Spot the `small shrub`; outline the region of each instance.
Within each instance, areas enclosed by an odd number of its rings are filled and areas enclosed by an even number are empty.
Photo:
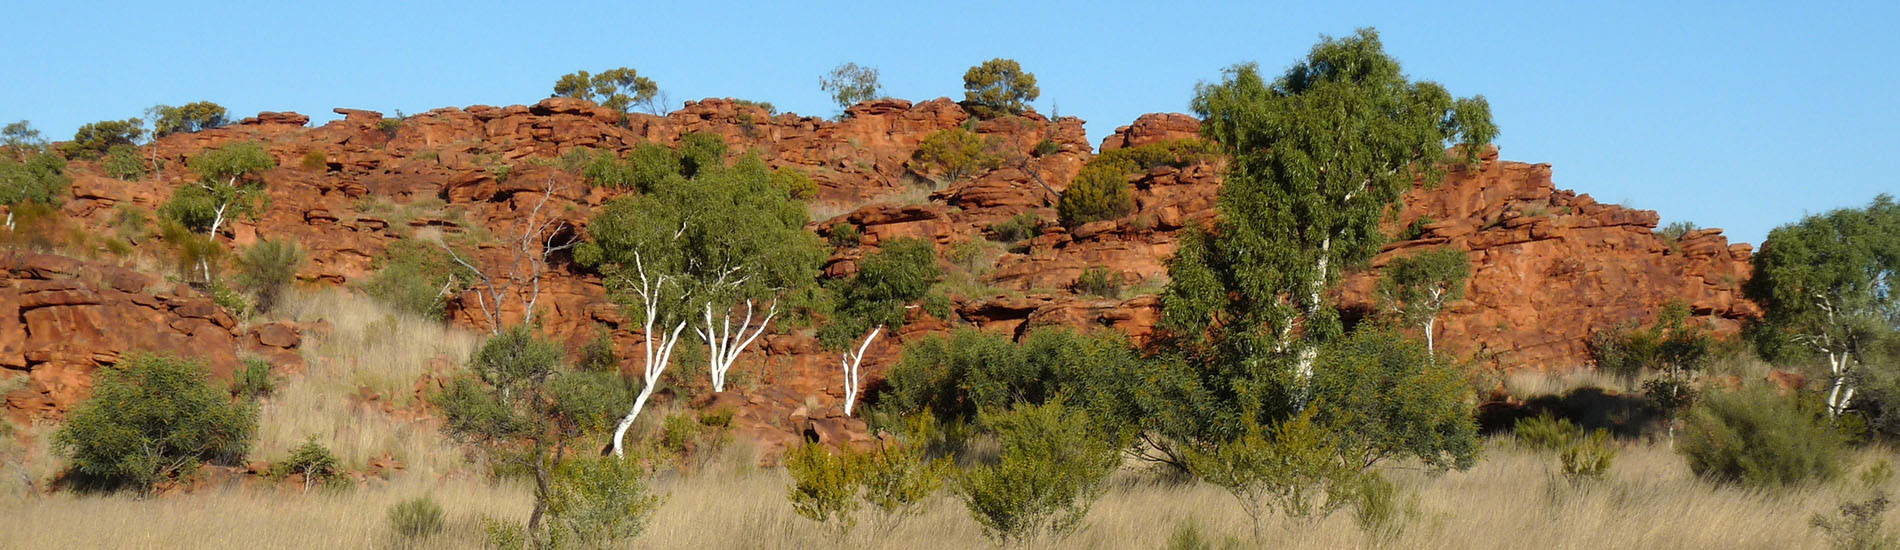
[[[1143,171],[1162,166],[1182,167],[1216,158],[1219,154],[1219,148],[1210,142],[1195,138],[1186,138],[1104,151],[1092,160],[1089,164],[1122,164],[1125,172]]]
[[[312,150],[304,153],[301,159],[301,167],[312,170],[325,169],[328,167],[327,156],[321,151]]]
[[[856,456],[835,454],[820,444],[806,443],[787,452],[784,464],[793,481],[787,496],[797,514],[832,529],[840,538],[856,525],[855,514],[861,504],[858,498],[862,473],[853,463]]]
[[[1519,445],[1532,450],[1553,452],[1563,448],[1575,439],[1582,437],[1582,430],[1567,419],[1559,419],[1547,414],[1524,418],[1516,422],[1513,433]]]
[[[1043,139],[1037,143],[1032,152],[1035,157],[1044,157],[1058,153],[1061,149],[1059,144],[1052,140],[1048,139]]]
[[[1810,519],[1810,525],[1824,535],[1829,540],[1831,548],[1838,550],[1886,550],[1900,547],[1900,536],[1885,527],[1882,516],[1891,506],[1891,502],[1885,494],[1876,494],[1862,501],[1842,503],[1834,517],[1816,513]]]
[[[606,548],[623,547],[626,541],[641,536],[662,501],[647,487],[646,474],[638,461],[611,457],[575,458],[562,464],[555,470],[548,502],[549,520],[557,541],[577,544],[589,548]]]
[[[736,413],[736,409],[729,407],[723,407],[715,409],[701,412],[698,418],[700,424],[712,428],[724,428],[729,427]]]
[[[222,280],[214,278],[205,289],[206,293],[211,297],[214,303],[230,312],[235,317],[246,317],[251,310],[251,304],[242,293],[233,288]]]
[[[1062,192],[1058,206],[1059,220],[1066,227],[1072,228],[1089,222],[1119,218],[1133,212],[1135,206],[1131,189],[1126,180],[1125,173],[1132,170],[1132,165],[1125,163],[1115,163],[1090,162]]]
[[[1423,237],[1429,226],[1439,221],[1429,216],[1422,216],[1406,226],[1397,239],[1403,241],[1415,240]]]
[[[984,171],[1000,167],[1003,159],[990,151],[996,146],[995,141],[962,128],[953,128],[936,132],[926,137],[913,154],[914,167],[920,173],[935,174],[944,182],[955,182]]]
[[[1212,536],[1205,534],[1199,523],[1190,519],[1180,522],[1169,536],[1166,547],[1167,550],[1233,550],[1242,548],[1240,541],[1230,536],[1217,541]]]
[[[320,485],[331,486],[341,485],[343,472],[339,461],[331,451],[311,437],[286,458],[273,465],[270,473],[273,478],[282,479],[292,475],[303,475],[303,492],[308,491],[311,487]]]
[[[235,397],[242,399],[255,400],[271,394],[275,388],[275,383],[270,372],[270,366],[265,360],[255,357],[247,357],[242,360],[244,366],[237,371],[231,384],[231,394]]]
[[[1011,244],[1038,236],[1041,232],[1042,222],[1033,212],[1024,212],[1013,217],[1006,221],[995,224],[990,227],[991,232],[997,241]]]
[[[1711,395],[1689,415],[1677,451],[1685,456],[1692,471],[1703,478],[1718,482],[1760,487],[1786,486],[1809,480],[1829,480],[1841,473],[1845,447],[1841,435],[1829,426],[1818,411],[1804,409],[1793,399],[1780,396],[1768,389],[1751,389]]]
[[[1576,437],[1562,447],[1559,453],[1562,475],[1573,484],[1580,484],[1587,481],[1598,481],[1605,477],[1613,462],[1617,452],[1611,441],[1608,431],[1599,429],[1586,436]]]
[[[1123,287],[1122,274],[1100,266],[1091,266],[1083,271],[1078,277],[1074,284],[1074,290],[1084,294],[1108,298],[1115,298],[1120,296]]]
[[[840,248],[857,247],[861,242],[862,234],[859,228],[854,224],[840,222],[832,225],[829,231],[829,241],[831,246]]]
[[[137,148],[129,144],[116,144],[109,148],[103,162],[103,167],[108,175],[123,181],[134,181],[143,177],[146,173],[146,167],[144,161],[140,156]]]
[[[263,239],[245,249],[239,257],[238,285],[250,294],[256,312],[261,314],[268,313],[274,309],[284,291],[289,288],[303,260],[303,254],[295,241],[284,239]]]
[[[402,126],[404,121],[402,117],[396,117],[392,118],[383,118],[378,121],[377,129],[387,137],[393,139],[396,135]]]
[[[1353,496],[1353,517],[1355,522],[1370,540],[1378,542],[1381,548],[1399,537],[1410,524],[1422,515],[1415,498],[1407,499],[1399,486],[1374,472],[1366,476]]]
[[[377,272],[362,286],[368,295],[397,309],[431,319],[442,319],[448,298],[455,295],[468,280],[468,274],[438,244],[417,240],[404,240],[392,243],[379,260]]]
[[[700,431],[700,427],[691,416],[684,414],[674,414],[664,419],[660,441],[664,448],[677,454],[683,455],[692,451],[692,445],[698,438]]]
[[[1119,446],[1097,430],[1089,415],[1056,402],[1042,405],[1019,405],[1004,413],[983,415],[982,424],[996,433],[1002,450],[998,462],[967,469],[955,485],[956,493],[989,536],[1003,543],[1019,543],[1038,538],[1062,539],[1079,527],[1094,502],[1102,495],[1107,477],[1115,471],[1120,459]]]
[[[1656,235],[1660,238],[1671,253],[1680,253],[1680,239],[1689,233],[1701,229],[1696,223],[1685,221],[1673,222],[1661,229],[1656,231]]]
[[[251,443],[258,413],[247,402],[232,403],[226,393],[209,385],[207,369],[199,362],[158,355],[134,355],[118,366],[98,370],[93,396],[76,408],[55,436],[55,449],[68,458],[72,471],[107,485],[149,490],[155,483],[187,474],[201,462],[211,460],[234,461],[242,458]]]
[[[433,498],[425,496],[397,503],[388,510],[387,517],[391,530],[400,537],[407,539],[414,539],[442,533],[444,524],[444,510]]]
[[[619,364],[611,333],[607,328],[601,327],[597,333],[596,337],[582,348],[580,361],[575,364],[581,371],[596,372],[614,372]]]
[[[772,182],[774,186],[786,192],[787,196],[795,200],[804,201],[814,198],[818,190],[817,184],[803,172],[789,167],[782,167],[772,171]]]

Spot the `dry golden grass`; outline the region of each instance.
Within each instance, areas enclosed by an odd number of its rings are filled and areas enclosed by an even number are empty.
[[[278,314],[303,322],[324,321],[331,325],[328,335],[311,335],[303,346],[308,369],[303,374],[287,377],[260,405],[259,438],[252,455],[267,460],[276,460],[313,436],[336,453],[346,469],[361,469],[369,459],[388,454],[416,473],[438,477],[463,466],[462,455],[431,423],[413,423],[384,413],[379,406],[361,406],[355,396],[365,388],[397,406],[406,406],[413,400],[416,381],[426,372],[430,359],[443,356],[452,365],[462,365],[480,341],[479,335],[395,312],[360,295],[342,290],[331,290],[291,296]]]
[[[1418,517],[1384,548],[1472,549],[1727,548],[1821,548],[1825,542],[1807,524],[1808,517],[1864,493],[1852,476],[1841,482],[1769,492],[1720,487],[1694,479],[1678,457],[1661,444],[1626,447],[1606,481],[1576,488],[1551,473],[1551,458],[1515,448],[1508,440],[1494,440],[1473,470],[1436,475],[1396,468],[1387,472],[1417,497]],[[527,512],[528,490],[516,484],[491,484],[472,474],[441,478],[406,471],[392,481],[334,493],[235,487],[144,501],[123,497],[44,496],[0,498],[0,547],[231,548],[374,548],[392,545],[385,518],[387,507],[402,500],[430,493],[448,510],[449,532],[429,541],[428,547],[472,547],[480,544],[479,519],[483,515],[519,521]],[[868,518],[844,540],[794,514],[784,498],[788,479],[783,470],[715,467],[684,477],[664,473],[654,484],[667,497],[638,548],[960,548],[989,546],[981,530],[953,497],[938,494],[922,516],[880,533]],[[1040,541],[1032,546],[1055,548],[1162,548],[1177,526],[1192,520],[1207,534],[1245,541],[1251,525],[1226,493],[1205,484],[1173,485],[1130,469],[1119,475],[1079,532],[1062,541]],[[1291,526],[1269,519],[1260,547],[1371,548],[1346,511],[1310,525]],[[1876,449],[1862,454],[1863,462],[1892,454]]]

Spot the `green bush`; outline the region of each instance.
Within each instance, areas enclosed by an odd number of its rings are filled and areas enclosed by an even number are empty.
[[[1002,58],[995,58],[967,70],[964,76],[966,92],[963,104],[975,116],[986,119],[1019,114],[1026,110],[1026,101],[1033,101],[1040,96],[1034,74],[1022,70],[1018,61]]]
[[[831,246],[841,248],[856,247],[860,244],[862,237],[861,231],[855,224],[840,222],[832,225],[829,231],[829,242]]]
[[[1078,277],[1073,286],[1075,291],[1083,294],[1109,298],[1119,298],[1123,288],[1122,273],[1113,271],[1101,266],[1092,266],[1085,269]]]
[[[1331,343],[1321,351],[1310,385],[1316,419],[1339,439],[1340,453],[1352,457],[1351,464],[1364,469],[1393,458],[1417,459],[1431,469],[1468,469],[1475,463],[1480,448],[1475,401],[1462,369],[1449,362],[1432,361],[1420,343],[1392,332],[1363,328]]]
[[[995,141],[962,128],[952,128],[939,131],[926,136],[912,156],[914,169],[921,173],[932,174],[947,182],[955,182],[983,171],[1001,167],[1003,158],[991,151],[996,145]]]
[[[1037,143],[1032,152],[1035,157],[1045,157],[1060,152],[1061,148],[1059,144],[1052,140],[1048,139],[1043,139]]]
[[[413,539],[437,534],[443,531],[445,513],[442,508],[433,498],[425,496],[401,502],[388,509],[387,517],[391,530],[400,537],[407,539]]]
[[[1617,450],[1611,441],[1609,433],[1605,430],[1600,429],[1591,432],[1587,435],[1573,438],[1558,451],[1562,475],[1573,484],[1578,484],[1588,481],[1599,481],[1606,476],[1617,454]]]
[[[62,203],[72,182],[66,174],[66,161],[57,155],[49,154],[35,154],[18,161],[11,155],[0,155],[0,205],[15,206],[24,203],[35,203],[48,206],[56,206]]]
[[[312,486],[340,486],[344,483],[341,463],[329,449],[312,437],[284,459],[272,465],[269,475],[278,479],[284,479],[291,475],[303,475],[303,489],[306,493]]]
[[[1513,434],[1518,444],[1528,449],[1553,452],[1561,449],[1575,439],[1582,437],[1582,430],[1569,420],[1556,418],[1547,413],[1533,417],[1527,417],[1517,421],[1513,430]]]
[[[1109,165],[1122,165],[1124,173],[1149,170],[1161,166],[1183,167],[1219,157],[1219,148],[1211,142],[1196,138],[1180,139],[1104,151],[1091,160],[1090,164]]]
[[[774,186],[786,192],[787,196],[794,200],[805,201],[815,197],[818,190],[818,185],[802,171],[787,167],[782,167],[772,171],[772,182]]]
[[[312,150],[305,152],[301,158],[301,166],[306,169],[314,170],[327,168],[328,164],[327,156],[321,151]]]
[[[1200,524],[1190,519],[1179,523],[1169,536],[1165,549],[1170,550],[1237,550],[1243,547],[1240,541],[1230,536],[1216,540],[1210,535],[1204,533]]]
[[[134,146],[129,144],[116,144],[109,148],[103,162],[103,167],[108,175],[123,181],[135,181],[145,176],[146,170],[145,161],[140,157],[138,149]]]
[[[238,258],[239,270],[237,277],[238,286],[250,295],[255,313],[264,314],[272,311],[293,281],[303,259],[303,254],[294,240],[282,239],[277,240],[263,239],[244,249]]]
[[[371,297],[399,310],[431,319],[439,319],[443,317],[448,299],[457,294],[470,278],[465,269],[456,264],[451,256],[437,244],[418,240],[407,239],[391,243],[377,263],[377,271],[363,286],[363,290]]]
[[[1229,492],[1251,519],[1254,538],[1259,539],[1264,519],[1269,511],[1276,511],[1288,522],[1307,522],[1323,518],[1353,501],[1357,491],[1363,486],[1361,466],[1346,462],[1357,458],[1340,452],[1336,437],[1315,421],[1311,408],[1294,418],[1268,427],[1248,421],[1245,434],[1205,450],[1190,447],[1185,455],[1190,470],[1202,479]]]
[[[255,400],[268,395],[274,391],[275,383],[270,372],[270,366],[265,360],[255,357],[247,357],[242,360],[243,367],[237,371],[231,384],[231,394],[240,399]]]
[[[637,461],[608,456],[570,459],[556,468],[548,501],[548,512],[553,530],[553,540],[586,548],[610,548],[625,547],[624,542],[641,536],[661,502],[660,497],[653,495],[647,485],[646,472]]]
[[[1072,228],[1089,222],[1119,218],[1134,211],[1134,202],[1131,189],[1125,178],[1125,168],[1132,166],[1124,163],[1110,163],[1090,162],[1062,192],[1058,206],[1059,221],[1066,227]]]
[[[158,138],[175,133],[188,133],[221,127],[228,123],[226,108],[206,100],[178,106],[157,105],[148,110],[148,114],[154,118],[153,138]]]
[[[1713,394],[1690,413],[1676,450],[1687,458],[1691,471],[1711,481],[1761,487],[1786,486],[1810,480],[1830,480],[1841,472],[1846,449],[1842,436],[1828,425],[1818,412],[1801,407],[1795,399],[1781,396],[1766,388]]]
[[[87,159],[96,158],[104,154],[110,147],[121,144],[132,145],[144,136],[143,121],[137,117],[123,120],[94,122],[83,125],[76,132],[73,139],[61,146],[61,151],[69,157]]]
[[[157,355],[131,355],[123,364],[99,370],[92,397],[78,406],[55,436],[54,447],[68,459],[72,471],[109,487],[117,486],[149,491],[158,482],[186,475],[203,461],[234,462],[244,457],[255,432],[257,413],[247,402],[233,403],[225,392],[209,385],[207,369],[197,361]]]
[[[1042,222],[1033,212],[1025,212],[1012,217],[1008,220],[991,225],[990,229],[994,239],[998,241],[1011,244],[1038,236],[1041,232]]]
[[[840,536],[850,531],[856,524],[855,514],[861,504],[858,498],[863,473],[853,464],[858,460],[855,455],[834,453],[821,444],[807,443],[786,451],[785,466],[793,481],[787,496],[795,512],[801,516],[827,526]]]
[[[1055,402],[1041,405],[1018,405],[1005,412],[982,415],[982,425],[996,433],[1002,451],[996,463],[975,466],[965,471],[955,484],[956,494],[989,536],[1008,545],[1045,537],[1058,540],[1075,531],[1105,489],[1104,483],[1120,463],[1119,447],[1083,412]]]
[[[819,332],[820,340],[833,349],[841,348],[879,326],[893,331],[904,326],[904,305],[923,298],[942,277],[942,271],[937,265],[934,246],[927,242],[912,238],[897,238],[884,243],[880,249],[864,257],[856,274],[841,286],[836,314]]]

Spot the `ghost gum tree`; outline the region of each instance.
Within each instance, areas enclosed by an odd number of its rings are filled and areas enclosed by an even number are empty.
[[[1437,316],[1448,303],[1462,297],[1471,271],[1469,257],[1464,251],[1451,248],[1439,248],[1393,259],[1386,267],[1378,288],[1378,297],[1385,308],[1406,325],[1420,327],[1425,337],[1428,355],[1435,357],[1435,326]]]
[[[1772,230],[1759,253],[1751,259],[1755,274],[1745,289],[1750,298],[1764,306],[1767,331],[1823,357],[1828,365],[1830,381],[1825,401],[1830,415],[1836,417],[1851,406],[1868,353],[1900,333],[1900,230],[1900,203],[1883,193],[1862,209],[1839,209]]]
[[[1170,268],[1172,281],[1165,292],[1164,323],[1221,362],[1244,363],[1247,371],[1286,364],[1298,386],[1310,378],[1320,344],[1341,334],[1339,316],[1325,292],[1345,270],[1371,258],[1385,241],[1378,224],[1413,181],[1437,182],[1447,146],[1457,145],[1463,161],[1472,162],[1497,132],[1483,97],[1455,98],[1437,83],[1407,79],[1397,61],[1386,55],[1376,32],[1366,28],[1347,38],[1326,38],[1283,75],[1268,82],[1253,63],[1231,67],[1221,83],[1199,85],[1191,106],[1203,121],[1203,135],[1222,146],[1232,159],[1217,201],[1222,217],[1205,231],[1188,231]]]
[[[615,430],[614,452],[623,450],[624,435],[651,396],[684,330],[690,325],[708,348],[710,377],[714,391],[724,391],[727,375],[742,352],[761,336],[778,310],[776,298],[782,292],[813,283],[824,258],[822,245],[815,234],[804,231],[806,209],[762,161],[748,155],[730,166],[723,163],[725,148],[715,135],[688,135],[674,156],[656,164],[668,168],[662,177],[648,178],[637,196],[619,198],[607,204],[588,227],[592,241],[576,248],[575,261],[602,270],[615,297],[626,309],[640,314],[644,339],[643,389]]]

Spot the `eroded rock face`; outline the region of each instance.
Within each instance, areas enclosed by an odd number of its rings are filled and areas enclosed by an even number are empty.
[[[861,227],[861,242],[835,250],[824,270],[831,277],[849,276],[865,253],[897,237],[918,238],[936,244],[943,256],[995,236],[991,226],[1028,212],[1046,223],[1041,235],[969,261],[983,274],[955,296],[953,321],[917,316],[903,330],[878,340],[864,362],[867,386],[876,386],[905,343],[963,324],[1016,336],[1043,325],[1113,328],[1145,342],[1159,317],[1159,290],[1182,228],[1214,218],[1223,167],[1219,160],[1131,175],[1137,209],[1130,216],[1065,229],[1054,224],[1058,195],[1093,155],[1080,119],[1049,120],[1036,114],[973,124],[1004,160],[999,168],[961,181],[934,183],[910,159],[928,134],[966,124],[970,116],[948,98],[921,102],[888,99],[853,105],[839,121],[775,113],[729,100],[705,99],[663,116],[618,113],[577,99],[552,98],[531,106],[444,108],[390,122],[377,112],[339,109],[344,118],[313,129],[296,113],[266,113],[235,126],[162,138],[143,152],[174,167],[208,147],[253,140],[263,142],[281,166],[264,175],[272,203],[258,218],[236,220],[225,238],[238,245],[264,238],[296,238],[310,259],[298,277],[338,285],[364,279],[388,245],[404,235],[454,234],[479,229],[497,237],[513,235],[531,215],[582,235],[594,209],[622,192],[588,186],[580,176],[560,169],[560,157],[582,148],[624,152],[643,142],[670,144],[689,131],[717,135],[734,151],[753,151],[770,166],[800,169],[819,185],[809,228],[823,235],[838,222]],[[1470,251],[1475,271],[1467,297],[1444,312],[1438,339],[1447,350],[1471,354],[1498,368],[1570,368],[1585,363],[1583,342],[1594,330],[1647,318],[1672,299],[1690,303],[1697,321],[1726,334],[1757,312],[1737,291],[1747,276],[1748,245],[1730,245],[1716,230],[1695,231],[1672,244],[1655,235],[1656,213],[1603,204],[1552,185],[1550,166],[1499,161],[1492,150],[1476,168],[1455,169],[1435,188],[1413,190],[1388,230],[1397,235],[1416,225],[1417,238],[1391,243],[1370,267],[1426,246],[1450,246]],[[771,451],[800,437],[865,442],[861,423],[839,418],[843,393],[837,352],[822,349],[807,330],[782,329],[754,346],[735,372],[745,381],[699,405],[736,409],[734,423]],[[637,357],[638,327],[611,302],[599,277],[576,271],[558,254],[540,286],[537,318],[549,334],[576,350],[605,328],[625,358]],[[175,167],[145,181],[126,183],[82,173],[65,212],[97,228],[107,227],[118,205],[154,209],[190,175]],[[273,347],[296,339],[266,327],[241,336],[204,308],[147,298],[118,315],[192,338],[227,338]],[[106,290],[28,276],[4,298],[18,302],[29,285],[45,313],[0,317],[0,333],[21,320],[78,328],[114,321],[89,316]],[[50,365],[36,395],[74,395],[95,361],[75,347],[0,340],[11,364]],[[1198,136],[1199,123],[1185,114],[1147,114],[1102,141],[1104,151]],[[1081,295],[1071,287],[1090,266],[1120,274],[1128,290],[1121,299]],[[1347,276],[1338,298],[1348,308],[1370,308],[1374,273]],[[475,293],[464,293],[450,305],[455,322],[480,330],[490,324]],[[515,250],[495,239],[473,254],[491,275],[502,279]],[[132,346],[102,333],[84,349],[124,350]],[[507,323],[524,317],[520,299],[500,305]],[[675,364],[684,379],[703,379],[704,365]],[[31,344],[41,354],[36,362],[24,355]]]
[[[227,381],[238,366],[240,352],[263,356],[278,368],[298,369],[302,362],[294,350],[301,340],[294,326],[271,324],[251,328],[248,335],[226,311],[198,293],[120,267],[83,262],[60,256],[10,251],[0,253],[0,381],[25,378],[24,386],[4,394],[5,413],[18,422],[37,416],[57,416],[89,395],[94,370],[120,362],[127,354],[143,352],[164,353],[201,359],[209,365],[215,378]]]

